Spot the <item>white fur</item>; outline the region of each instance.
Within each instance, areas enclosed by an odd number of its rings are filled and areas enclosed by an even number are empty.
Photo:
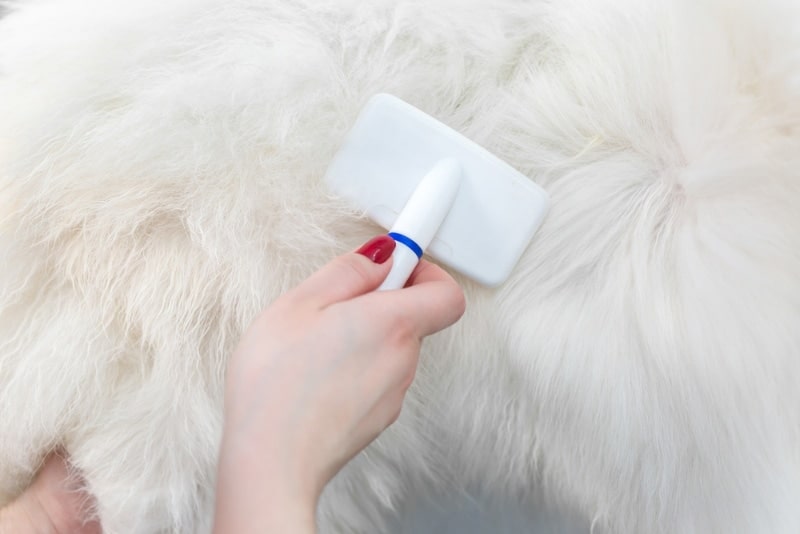
[[[410,492],[478,484],[492,491],[554,500],[578,510],[599,531],[630,533],[798,533],[800,529],[800,80],[800,16],[795,0],[483,0],[192,0],[27,0],[0,20],[0,504],[21,490],[47,450],[61,443],[85,474],[107,533],[202,532],[209,526],[225,361],[241,331],[258,310],[335,254],[355,247],[378,230],[327,195],[319,179],[361,106],[374,92],[389,91],[415,104],[507,160],[552,193],[553,210],[508,283],[492,292],[464,280],[469,310],[458,326],[427,340],[417,378],[399,421],[335,480],[324,496],[319,517],[323,532],[375,532]]]

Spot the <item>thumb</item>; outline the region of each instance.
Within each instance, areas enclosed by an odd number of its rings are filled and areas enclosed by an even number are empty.
[[[381,235],[370,240],[353,253],[345,254],[336,258],[327,264],[298,286],[291,292],[292,298],[312,301],[318,308],[324,308],[335,303],[354,298],[378,288],[388,274],[391,264],[390,259],[396,245],[394,240],[387,235]]]

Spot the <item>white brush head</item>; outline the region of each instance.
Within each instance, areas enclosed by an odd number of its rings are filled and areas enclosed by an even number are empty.
[[[348,200],[375,222],[387,229],[391,228],[419,183],[436,164],[451,157],[460,165],[461,181],[453,203],[426,252],[448,266],[487,286],[497,286],[506,280],[543,220],[549,205],[548,195],[529,179],[483,148],[400,99],[386,94],[379,94],[370,99],[326,172],[325,181],[334,193]]]

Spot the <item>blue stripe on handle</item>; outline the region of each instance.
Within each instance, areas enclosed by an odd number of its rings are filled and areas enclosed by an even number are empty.
[[[415,241],[408,237],[400,233],[390,232],[388,235],[397,242],[401,243],[405,245],[415,253],[418,258],[421,258],[423,254],[423,250]]]

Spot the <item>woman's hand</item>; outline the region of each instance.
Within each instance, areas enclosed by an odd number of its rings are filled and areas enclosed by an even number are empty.
[[[67,460],[58,453],[50,453],[32,484],[25,492],[6,508],[0,510],[0,534],[101,534],[99,522],[86,520],[88,507],[91,503],[91,499],[80,487],[81,481],[70,476]]]
[[[243,336],[229,363],[225,397],[225,426],[219,461],[215,526],[216,533],[274,532],[283,534],[313,532],[316,503],[323,488],[336,472],[399,416],[404,396],[414,377],[422,338],[455,323],[464,311],[464,295],[454,280],[436,265],[422,261],[403,290],[375,292],[389,271],[394,240],[382,235],[355,252],[337,258],[260,314]],[[80,481],[69,476],[68,461],[58,453],[50,454],[31,486],[17,500],[0,511],[0,534],[100,534],[100,523],[84,521],[91,498],[80,487]]]
[[[338,257],[296,288],[287,293],[258,316],[246,332],[229,363],[226,386],[224,435],[220,455],[215,532],[313,532],[314,512],[322,488],[340,468],[398,418],[405,394],[414,377],[422,338],[455,323],[465,311],[464,293],[450,276],[434,264],[422,261],[403,290],[374,292],[389,272],[394,241],[382,235],[355,252]]]

